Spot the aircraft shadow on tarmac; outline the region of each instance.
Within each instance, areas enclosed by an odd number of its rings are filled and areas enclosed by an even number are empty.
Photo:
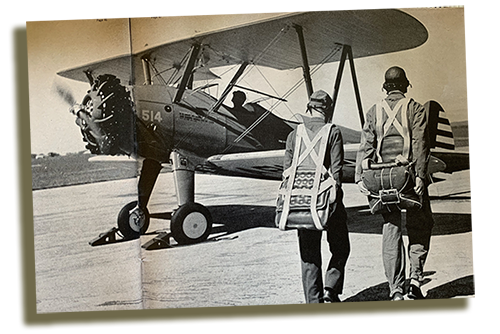
[[[383,219],[381,215],[375,215],[371,214],[367,206],[355,207],[347,208],[348,220],[348,226],[349,232],[357,233],[378,234],[382,234]],[[471,214],[447,213],[433,213],[434,225],[432,232],[432,235],[447,235],[470,232],[472,231]],[[408,233],[403,225],[403,232],[405,236]]]
[[[212,216],[214,224],[212,234],[230,235],[242,231],[258,227],[275,228],[274,217],[275,219],[275,207],[271,206],[231,205],[222,205],[218,206],[207,206]],[[383,220],[381,215],[372,215],[369,211],[367,206],[360,206],[356,207],[347,208],[349,233],[381,234],[382,230]],[[435,222],[432,235],[446,235],[471,232],[471,214],[443,213],[434,213],[433,216]],[[170,219],[171,214],[167,212],[151,214],[151,218]],[[403,226],[403,234],[407,233]]]
[[[230,234],[253,228],[264,227],[275,228],[274,222],[275,212],[275,208],[270,206],[225,205],[227,206],[212,206],[208,207],[212,215],[214,223],[223,225],[214,227],[213,232]],[[355,207],[347,208],[349,232],[356,233],[381,234],[382,230],[383,220],[381,215],[372,215],[368,210],[368,206]],[[444,235],[471,232],[471,214],[444,213],[433,213],[434,222],[433,235]],[[406,234],[404,227],[402,231]]]
[[[475,296],[473,275],[469,275],[446,283],[428,290],[426,295],[426,299],[447,299],[457,297]],[[385,282],[368,288],[344,300],[344,302],[376,301],[389,300],[389,287],[387,282]],[[433,272],[427,272],[423,275],[428,276],[434,274]],[[409,280],[405,280],[406,289],[409,284]],[[427,279],[423,283],[429,282],[431,280]]]

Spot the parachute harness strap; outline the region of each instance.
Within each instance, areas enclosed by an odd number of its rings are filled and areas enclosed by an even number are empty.
[[[381,147],[383,139],[392,125],[400,134],[403,138],[403,149],[402,156],[409,160],[410,150],[410,138],[408,122],[408,105],[411,99],[405,98],[400,100],[392,110],[385,99],[376,105],[376,131],[378,140],[377,141],[377,157],[379,162],[382,162],[381,151]],[[388,118],[384,123],[383,119],[384,111]],[[400,123],[396,117],[399,113],[402,121]]]
[[[317,195],[325,190],[329,187],[333,186],[335,181],[330,177],[331,182],[323,182],[320,188],[320,182],[323,175],[328,172],[323,163],[332,124],[328,123],[318,132],[312,140],[310,139],[304,124],[300,124],[297,128],[294,155],[292,160],[292,164],[283,174],[284,178],[289,177],[286,189],[284,189],[284,201],[283,212],[279,224],[279,228],[284,230],[290,209],[290,204],[292,195],[303,195],[310,196],[311,200],[310,208],[314,224],[318,230],[323,230],[317,211]],[[298,167],[301,166],[309,156],[313,163],[315,169],[315,173],[313,185],[311,189],[293,189],[293,187],[297,173]]]

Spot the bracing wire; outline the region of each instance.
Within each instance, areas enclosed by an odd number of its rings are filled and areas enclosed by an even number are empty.
[[[258,125],[284,101],[278,100],[264,113],[253,123],[224,150],[224,153],[231,149],[234,145],[240,141],[246,136]],[[339,43],[336,48],[332,49],[328,55],[324,57],[322,61],[316,65],[311,71],[311,75],[315,73],[336,54],[338,53],[342,46]],[[304,81],[303,77],[302,79],[298,81],[281,97],[284,99],[286,99],[302,85]],[[260,70],[259,71],[266,81],[267,80]],[[270,84],[272,90],[275,91],[271,84]],[[292,112],[287,105],[286,105],[289,111]]]
[[[283,36],[283,34],[287,32],[289,28],[289,26],[285,26],[285,27],[281,29],[278,33],[268,44],[255,58],[250,64],[258,62],[267,51],[272,46]],[[186,139],[189,136],[194,132],[194,129],[191,129],[188,133],[183,136],[174,146],[174,148],[178,148]],[[203,119],[206,119],[209,115],[215,111],[213,107],[203,116]],[[246,71],[240,76],[239,80],[241,80],[251,71]],[[214,49],[208,45],[208,47],[212,50],[217,54],[222,54]]]
[[[151,62],[148,62],[151,67],[155,73],[154,76],[154,78],[159,78],[160,81],[165,85],[167,85],[167,83],[164,78],[163,79],[162,73],[164,73],[175,67],[172,67],[163,71],[164,72],[159,72],[155,65]]]
[[[275,95],[279,96],[279,94],[274,87],[267,78],[257,66],[258,73],[259,72],[269,86],[270,86],[273,91]],[[292,113],[292,112],[288,104],[285,104],[286,108]]]
[[[172,74],[168,80],[167,83],[172,85],[176,83],[179,79],[178,77],[174,83],[174,80],[175,78],[187,61],[189,57],[190,51],[189,51],[187,52],[186,52],[183,58],[180,63],[179,67],[173,66],[176,69]]]
[[[195,130],[193,127],[189,132],[184,135],[175,145],[174,143],[174,149],[178,148],[188,137],[192,135],[192,134]],[[203,115],[202,118],[204,120],[211,114],[215,111],[212,107],[208,112]],[[230,70],[237,66],[238,65],[234,65]],[[225,72],[226,74],[229,70]],[[185,100],[184,103],[186,103]]]

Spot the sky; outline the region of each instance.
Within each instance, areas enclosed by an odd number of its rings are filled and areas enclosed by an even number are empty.
[[[184,17],[161,17],[133,19],[100,19],[28,22],[27,27],[31,136],[31,153],[43,153],[54,152],[61,153],[76,152],[84,150],[80,132],[74,122],[75,118],[68,111],[69,107],[55,92],[55,86],[63,86],[71,92],[76,102],[80,102],[89,87],[87,83],[81,83],[60,77],[55,74],[62,70],[124,54],[130,51],[130,21],[134,28],[133,39],[134,51],[157,45],[198,33],[236,25],[269,17],[277,14],[240,15]],[[428,40],[421,46],[414,49],[390,54],[356,59],[355,64],[364,112],[385,94],[381,90],[385,70],[394,65],[403,66],[412,85],[408,95],[422,103],[432,99],[440,102],[452,122],[467,120],[467,103],[464,17],[462,8],[431,9],[419,8],[404,10],[424,24],[429,34]],[[282,93],[303,76],[300,69],[293,71],[258,70],[252,69],[242,84],[273,93],[260,73],[263,73],[277,91]],[[349,68],[345,67],[334,122],[356,129],[360,127]],[[332,92],[338,63],[324,65],[313,77],[314,88]],[[294,114],[303,112],[306,101],[305,87],[289,97],[289,108],[277,108],[276,113],[290,119]],[[231,76],[226,74],[218,87],[223,87]],[[222,68],[213,71],[219,74],[227,70]],[[257,97],[249,94],[249,101]]]

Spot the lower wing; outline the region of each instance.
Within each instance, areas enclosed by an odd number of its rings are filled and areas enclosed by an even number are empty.
[[[216,155],[208,158],[205,163],[197,169],[198,171],[224,175],[276,180],[282,180],[283,164],[285,150],[272,150],[253,152]],[[429,173],[431,174],[440,172],[451,173],[463,170],[469,169],[469,153],[451,150],[437,148],[431,150],[431,156],[429,162]],[[356,163],[356,156],[359,144],[349,144],[344,146],[344,160],[342,181],[346,183],[353,183]]]

